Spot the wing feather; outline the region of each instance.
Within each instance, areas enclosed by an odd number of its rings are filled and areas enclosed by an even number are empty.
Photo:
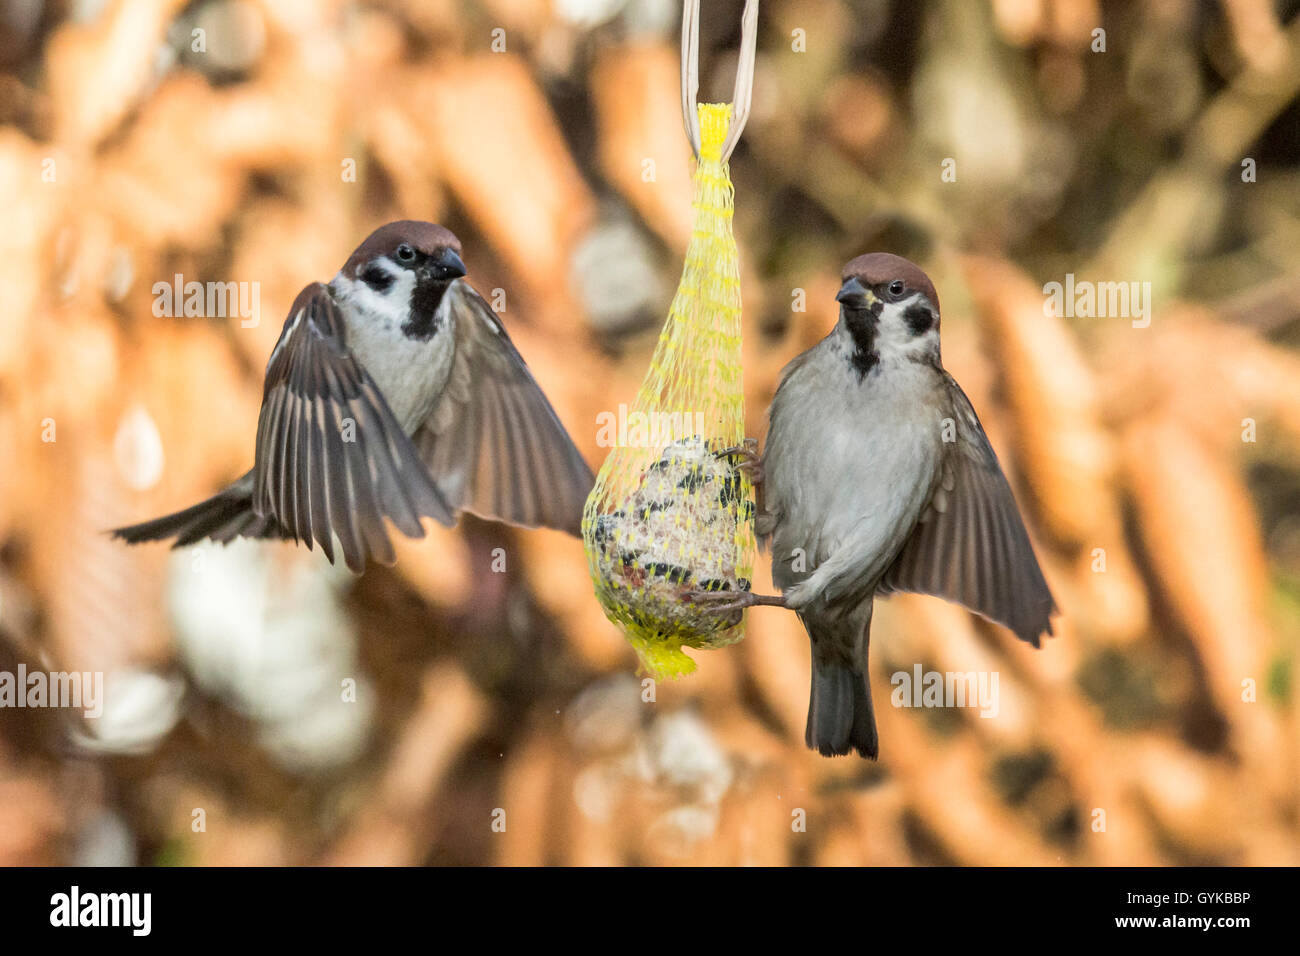
[[[578,533],[585,502],[595,478],[491,308],[465,281],[459,279],[448,288],[445,301],[454,322],[456,351],[447,388],[413,439],[440,490],[453,508],[528,527],[544,526]]]
[[[1012,630],[1019,638],[1039,647],[1041,633],[1053,634],[1050,617],[1057,609],[1037,560],[1010,487],[971,404],[956,382],[945,374],[957,426],[957,441],[948,446],[942,479],[924,515],[879,583],[880,592],[905,591],[936,595],[958,603]]]
[[[318,543],[332,563],[335,537],[348,567],[359,573],[370,559],[391,564],[395,556],[383,521],[387,517],[409,536],[423,536],[420,515],[451,524],[453,515],[371,377],[347,347],[344,323],[325,285],[313,284],[300,293],[268,364],[253,476],[252,506],[258,517],[271,517],[307,546]]]

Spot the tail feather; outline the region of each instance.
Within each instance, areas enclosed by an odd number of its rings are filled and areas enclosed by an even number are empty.
[[[867,602],[848,612],[832,614],[804,612],[800,614],[811,639],[812,651],[812,677],[809,710],[805,739],[807,746],[826,756],[845,755],[856,749],[864,758],[876,759],[878,755],[878,738],[868,677],[868,652],[872,605]]]
[[[878,739],[869,684],[865,673],[842,660],[824,657],[814,652],[810,703],[805,739],[807,746],[826,756],[844,755],[855,749],[864,757],[875,760],[878,755]]]
[[[175,538],[172,547],[183,547],[207,538],[225,544],[237,537],[260,538],[292,538],[293,534],[271,518],[257,515],[252,507],[250,482],[242,480],[210,498],[178,512],[134,525],[112,530],[112,535],[131,544]]]

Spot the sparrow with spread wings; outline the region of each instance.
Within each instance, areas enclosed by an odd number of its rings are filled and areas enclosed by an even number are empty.
[[[595,479],[493,311],[466,280],[459,241],[449,230],[428,222],[397,221],[377,229],[354,252],[329,284],[312,283],[297,296],[267,366],[253,469],[214,497],[174,514],[116,530],[114,535],[131,543],[175,538],[174,548],[207,539],[225,543],[237,537],[291,539],[320,546],[332,563],[337,549],[350,569],[359,574],[370,560],[390,565],[396,559],[384,519],[410,537],[422,537],[424,516],[451,526],[461,510],[527,527],[543,526],[578,533],[583,505]]]
[[[877,252],[853,259],[844,268],[839,321],[827,337],[786,366],[770,410],[770,429],[761,462],[750,455],[749,467],[763,487],[764,505],[755,529],[770,542],[778,596],[696,592],[691,599],[726,614],[755,604],[787,607],[797,611],[811,639],[812,681],[805,743],[825,755],[878,756],[878,738],[866,670],[874,597],[901,590],[936,595],[958,603],[1007,628],[1037,648],[1055,607],[1010,487],[969,399],[940,362],[939,299],[932,283],[921,269],[902,257]]]

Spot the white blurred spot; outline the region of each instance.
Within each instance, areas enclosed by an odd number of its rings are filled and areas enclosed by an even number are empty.
[[[135,852],[135,840],[123,817],[109,810],[103,809],[89,818],[80,828],[76,835],[72,855],[71,865],[81,867],[109,867],[132,866],[137,862]]]
[[[593,684],[586,688],[572,701],[565,715],[566,730],[575,748],[581,751],[605,752],[629,746],[641,724],[645,706],[640,699],[640,684],[631,675],[623,674]]]
[[[575,803],[587,818],[597,822],[607,822],[612,819],[624,790],[624,777],[617,765],[608,763],[598,763],[581,771],[574,780],[573,791]]]
[[[571,269],[574,284],[591,324],[601,332],[622,332],[639,326],[657,309],[662,307],[664,298],[661,277],[653,262],[650,246],[638,228],[630,222],[615,221],[600,224],[583,239],[573,254]]]
[[[555,11],[558,17],[576,26],[590,28],[606,22],[618,14],[629,0],[555,0]]]
[[[374,699],[356,664],[356,633],[340,606],[339,589],[350,579],[346,572],[324,565],[317,555],[306,555],[286,568],[271,564],[266,546],[240,539],[228,546],[209,548],[199,572],[183,554],[173,562],[170,600],[181,654],[197,685],[254,719],[259,724],[259,743],[283,765],[295,771],[334,766],[353,758],[365,745]],[[348,677],[357,680],[356,701],[344,700],[343,681]]]
[[[161,436],[152,418],[142,406],[136,405],[127,412],[120,423],[114,438],[114,459],[121,478],[131,489],[143,491],[153,487],[161,478],[165,460]]]
[[[731,784],[734,774],[727,756],[714,739],[706,724],[696,715],[688,711],[680,711],[661,718],[655,722],[645,740],[645,754],[648,759],[647,766],[658,783],[693,789],[700,801],[714,804],[721,800]]]
[[[208,72],[241,72],[252,68],[260,59],[265,48],[266,30],[261,13],[257,6],[244,0],[216,0],[202,7],[194,21],[195,26],[206,31],[209,41],[204,63]]]
[[[651,825],[646,838],[671,855],[686,856],[696,844],[713,836],[716,831],[719,818],[719,811],[716,805],[688,805],[677,807],[659,816]]]
[[[124,669],[107,673],[104,679],[102,716],[84,723],[85,731],[76,735],[78,742],[88,749],[106,752],[134,754],[149,752],[172,728],[180,717],[180,707],[185,691],[184,681],[176,676],[165,676],[146,670]]]
[[[679,31],[682,6],[678,0],[630,0],[626,3],[621,24],[631,37],[646,34],[656,35],[661,37],[666,34],[671,41]]]
[[[105,293],[111,302],[119,302],[127,295],[134,280],[134,266],[130,249],[123,245],[117,245],[112,250],[109,268],[104,280]]]

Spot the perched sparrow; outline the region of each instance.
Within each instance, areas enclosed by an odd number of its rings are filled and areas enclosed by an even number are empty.
[[[396,559],[383,522],[386,517],[408,536],[423,537],[422,516],[450,525],[461,510],[526,526],[545,526],[578,533],[583,505],[595,479],[490,307],[465,280],[459,240],[447,229],[427,222],[397,221],[377,229],[355,251],[328,285],[312,283],[299,294],[268,362],[253,470],[212,498],[177,513],[113,532],[130,543],[176,537],[175,547],[208,538],[223,543],[239,536],[318,542],[332,563],[336,539],[348,568],[360,573],[369,558],[389,565]]]
[[[844,269],[839,322],[826,338],[787,365],[771,407],[769,436],[761,465],[765,511],[756,519],[759,535],[770,536],[774,579],[783,596],[696,594],[693,599],[724,611],[762,603],[794,608],[811,635],[813,680],[805,743],[825,755],[841,755],[855,749],[868,758],[877,757],[878,741],[867,677],[868,645],[874,596],[899,590],[943,596],[1003,625],[1036,648],[1055,608],[1008,484],[970,401],[940,363],[939,300],[930,279],[909,260],[878,252],[851,260]]]

